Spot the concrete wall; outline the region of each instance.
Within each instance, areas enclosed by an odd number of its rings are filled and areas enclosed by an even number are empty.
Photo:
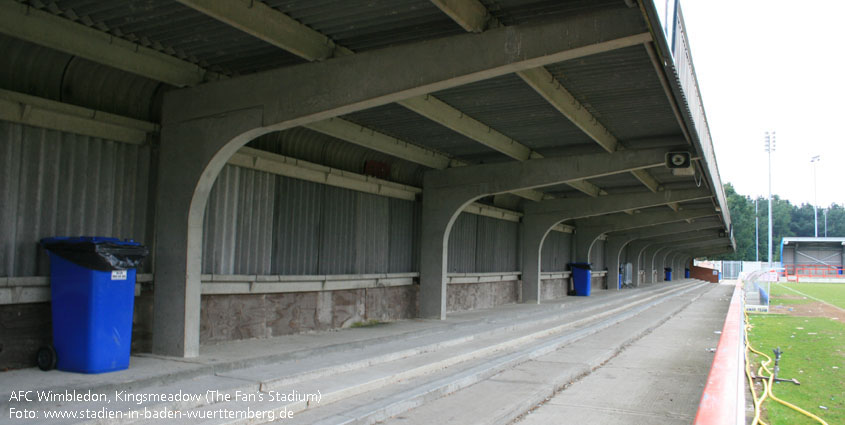
[[[471,283],[449,284],[447,290],[447,311],[451,312],[490,308],[500,305],[506,304],[515,303],[520,301],[520,288],[519,281],[513,280],[514,281]]]
[[[546,300],[559,299],[568,296],[568,289],[571,284],[571,279],[566,278],[564,279],[549,279],[541,281],[541,300]]]
[[[225,295],[203,295],[202,300],[200,339],[203,344],[226,341],[257,338],[267,338],[307,331],[349,327],[356,323],[370,320],[389,321],[416,317],[418,309],[418,285],[333,291],[266,294]]]

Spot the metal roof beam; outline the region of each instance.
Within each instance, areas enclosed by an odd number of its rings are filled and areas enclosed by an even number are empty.
[[[668,190],[656,193],[633,193],[607,196],[594,199],[556,199],[534,204],[525,205],[525,214],[540,215],[548,215],[560,221],[569,218],[594,216],[665,205],[672,202],[684,202],[710,198],[712,194],[707,190],[699,189],[683,189],[679,190]]]
[[[0,89],[0,120],[7,121],[56,130],[133,144],[142,144],[147,142],[147,134],[157,132],[160,127],[156,124],[130,118],[20,93]]]
[[[180,87],[195,85],[205,81],[221,79],[221,75],[210,72],[197,65],[117,37],[99,30],[33,8],[26,4],[10,1],[1,1],[0,6],[0,31],[10,36],[51,48],[132,73]]]
[[[248,0],[176,0],[180,3],[275,46],[310,61],[322,60],[336,56],[353,54],[351,50],[338,45],[331,39],[325,35],[308,27],[292,18],[260,1]]]
[[[565,89],[551,73],[543,67],[538,67],[518,72],[516,73],[521,78],[550,104],[603,148],[608,152],[615,152],[618,147],[618,139],[592,115],[569,91]]]
[[[396,102],[406,108],[465,136],[512,158],[522,161],[532,158],[540,157],[528,147],[481,122],[465,114],[461,111],[432,96],[426,95],[402,100]]]
[[[512,158],[522,161],[533,159],[542,158],[543,156],[524,145],[487,125],[465,114],[461,111],[430,95],[426,95],[402,100],[397,103],[416,113]],[[580,180],[566,183],[574,188],[592,197],[596,197],[605,192],[595,185],[584,180]]]
[[[591,13],[587,16],[568,16],[552,22],[527,26],[502,27],[479,34],[465,34],[380,49],[328,61],[286,67],[168,93],[165,102],[165,120],[177,122],[238,110],[257,108],[262,111],[263,124],[267,130],[283,129],[374,107],[535,67],[640,44],[650,39],[638,11],[629,9],[609,9]],[[514,40],[519,40],[519,55],[512,52]]]
[[[620,147],[617,139],[567,90],[554,77],[544,66],[517,72],[519,76],[548,102],[608,152],[613,152]],[[457,1],[453,0],[431,0],[435,4],[466,30],[472,32],[483,32],[488,21],[493,20],[484,5],[476,0]],[[637,170],[631,173],[648,188],[653,192],[658,192],[659,184],[646,170]],[[597,196],[597,186],[584,182],[586,184],[570,185],[591,196]]]
[[[622,151],[611,154],[607,153],[574,155],[529,160],[522,162],[491,163],[426,172],[424,188],[434,190],[449,190],[460,191],[462,195],[468,197],[492,195],[517,190],[549,186],[576,180],[586,179],[627,172],[636,169],[663,166],[665,154],[670,149],[657,148],[651,149]]]
[[[662,224],[691,219],[713,216],[718,214],[711,209],[690,209],[685,211],[676,212],[665,210],[643,212],[632,216],[606,215],[575,220],[576,229],[581,232],[586,232],[588,228],[596,229],[604,233],[614,232]]]
[[[333,118],[328,120],[320,121],[305,125],[306,128],[355,144],[400,158],[436,169],[444,169],[449,167],[466,166],[468,163],[387,135],[340,118]],[[535,201],[541,201],[546,195],[540,191],[532,190],[521,190],[512,193],[518,196]]]
[[[458,166],[467,165],[464,162],[434,151],[404,141],[340,118],[335,117],[330,119],[307,124],[303,127],[355,144],[435,169],[443,169],[452,166]]]

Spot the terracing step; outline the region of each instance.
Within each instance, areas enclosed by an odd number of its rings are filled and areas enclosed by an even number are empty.
[[[219,391],[211,397],[174,402],[160,402],[134,399],[109,405],[109,410],[128,410],[217,412],[217,416],[210,421],[197,420],[184,422],[209,423],[262,423],[262,418],[221,418],[219,412],[273,411],[275,417],[284,412],[304,418],[308,408],[320,406],[320,410],[341,405],[348,400],[373,396],[383,391],[394,394],[401,386],[408,386],[409,391],[423,392],[410,398],[418,401],[393,403],[410,409],[415,403],[474,383],[548,350],[553,350],[591,332],[583,330],[601,321],[607,327],[621,320],[623,316],[653,303],[669,292],[684,292],[698,285],[686,283],[626,293],[626,298],[609,299],[599,303],[586,303],[578,308],[547,310],[542,314],[516,314],[490,320],[467,321],[460,326],[451,326],[444,330],[402,334],[395,341],[384,337],[369,345],[353,345],[351,350],[336,349],[265,365],[242,368],[224,368],[213,375],[204,375],[170,382],[132,388],[129,394],[208,394],[207,390]],[[143,417],[84,421],[90,423],[121,423],[146,422]],[[298,399],[302,394],[320,394],[320,402]],[[293,401],[269,403],[269,398],[293,395]],[[400,413],[393,407],[369,418],[387,418],[386,413]],[[92,403],[83,407],[97,408],[102,406]],[[78,419],[55,422],[78,423]],[[252,400],[263,395],[264,401]],[[574,320],[578,315],[589,318]],[[529,345],[528,351],[519,349]],[[568,332],[563,338],[558,334]]]

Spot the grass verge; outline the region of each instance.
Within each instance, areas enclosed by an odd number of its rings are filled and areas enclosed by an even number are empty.
[[[801,382],[800,386],[789,383],[776,383],[773,390],[774,394],[784,400],[797,405],[823,418],[830,424],[845,424],[845,370],[845,324],[831,318],[752,314],[750,320],[752,327],[748,335],[749,340],[756,349],[773,357],[772,350],[778,346],[784,353],[781,359],[779,377],[790,379],[794,378]],[[768,399],[764,405],[771,425],[782,425],[813,424],[817,422]],[[761,357],[752,354],[753,369],[756,373]]]
[[[840,308],[845,309],[845,283],[820,283],[801,282],[797,283],[778,283],[772,285],[772,291],[774,296],[787,295],[799,295],[785,288],[791,288],[808,295],[825,301]]]

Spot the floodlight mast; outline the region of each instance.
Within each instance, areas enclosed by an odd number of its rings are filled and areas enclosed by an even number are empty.
[[[769,190],[768,197],[768,256],[767,258],[769,263],[773,263],[772,256],[772,228],[773,230],[772,221],[772,201],[771,178],[771,154],[775,151],[776,145],[776,132],[772,131],[771,133],[767,132],[765,134],[765,149],[768,154],[768,167],[769,175],[768,186]]]
[[[813,164],[814,191],[814,202],[813,206],[814,210],[814,236],[818,238],[818,223],[817,204],[818,206],[817,197],[817,164],[820,160],[820,155],[816,155],[811,158],[811,164]]]

